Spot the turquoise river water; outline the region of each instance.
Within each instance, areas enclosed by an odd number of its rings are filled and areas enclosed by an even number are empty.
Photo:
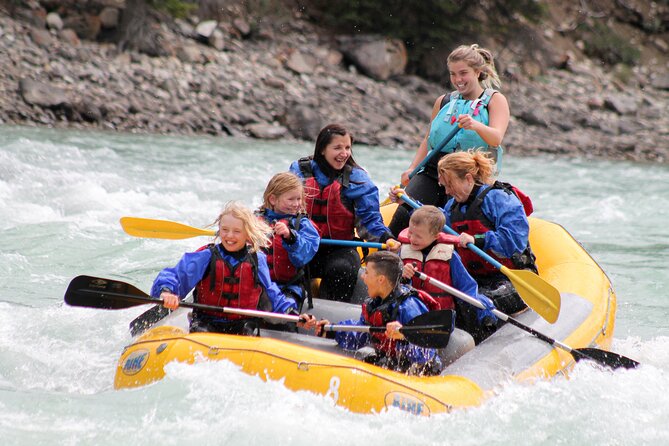
[[[308,143],[282,143],[200,137],[172,137],[0,127],[0,445],[213,445],[234,444],[311,445],[376,444],[438,445],[499,444],[566,445],[669,445],[669,166],[575,159],[505,157],[503,179],[513,182],[533,197],[537,216],[562,224],[580,241],[611,278],[619,300],[613,350],[643,362],[641,369],[613,373],[580,363],[568,379],[562,377],[533,384],[510,382],[499,387],[498,394],[478,408],[423,418],[395,410],[376,415],[356,415],[331,404],[331,400],[310,393],[289,391],[278,382],[266,382],[240,372],[231,363],[169,364],[165,380],[139,389],[115,391],[112,384],[118,357],[129,340],[128,323],[146,308],[113,311],[76,308],[63,305],[63,295],[71,278],[81,274],[120,279],[147,291],[160,268],[174,264],[183,252],[199,247],[198,240],[169,241],[132,238],[120,230],[119,217],[130,216],[167,219],[202,227],[213,220],[224,201],[238,199],[257,207],[267,180],[274,173],[286,169],[292,160],[312,152]],[[378,148],[354,147],[355,159],[367,169],[384,194],[410,160],[411,153]]]

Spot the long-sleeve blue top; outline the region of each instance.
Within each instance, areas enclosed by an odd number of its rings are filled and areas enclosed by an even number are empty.
[[[398,357],[403,357],[413,363],[424,364],[429,361],[438,359],[436,350],[417,346],[404,341],[398,341],[396,344],[396,352]],[[414,296],[410,296],[399,303],[398,320],[403,326],[416,317],[429,311],[419,298]],[[340,347],[347,350],[356,350],[370,343],[371,338],[369,333],[349,332],[339,331],[335,333],[335,339]],[[351,319],[339,322],[342,325],[367,325],[362,314],[358,320]],[[403,284],[399,286],[407,289]]]
[[[297,268],[301,268],[311,261],[318,250],[320,241],[320,237],[318,231],[310,219],[306,216],[300,219],[300,223],[297,231],[293,231],[294,239],[290,241],[282,238],[282,245],[287,251],[290,262]],[[288,219],[294,228],[296,225],[297,216],[293,215],[281,214],[269,209],[266,209],[260,214],[268,224],[279,220]]]
[[[353,204],[358,234],[362,238],[369,241],[378,241],[385,242],[388,238],[392,238],[392,233],[384,224],[380,209],[378,189],[364,169],[356,167],[351,170],[349,187],[343,188],[342,196]],[[315,160],[310,160],[314,177],[320,186],[327,187],[332,181],[319,167]],[[299,166],[299,161],[294,161],[290,166],[289,170],[300,178],[304,178]]]
[[[211,252],[208,248],[198,251],[184,254],[176,266],[163,269],[155,279],[151,289],[151,296],[159,297],[163,288],[169,289],[181,299],[185,298],[203,278],[211,259]],[[258,251],[258,276],[260,284],[264,288],[271,303],[273,312],[284,313],[296,308],[295,300],[285,296],[279,289],[275,283],[271,281],[265,254]],[[240,261],[227,252],[221,245],[217,243],[216,247],[224,259],[234,267]]]
[[[529,229],[529,223],[520,200],[514,195],[499,189],[492,189],[484,198],[481,208],[484,215],[494,224],[495,228],[485,233],[485,241],[482,249],[489,250],[502,257],[510,258],[514,253],[522,253],[528,245]],[[451,208],[455,202],[452,197],[446,204],[443,210],[446,217],[446,224],[451,225]],[[463,204],[461,208],[462,213],[466,212],[469,204]],[[477,196],[481,194],[488,186],[480,187]]]

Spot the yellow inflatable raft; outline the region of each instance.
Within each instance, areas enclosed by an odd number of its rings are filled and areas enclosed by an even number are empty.
[[[340,350],[333,341],[302,334],[262,329],[259,338],[207,333],[188,333],[185,311],[180,309],[164,320],[163,325],[150,329],[125,349],[119,360],[114,384],[117,389],[141,386],[163,378],[165,364],[174,361],[193,363],[205,360],[228,360],[238,365],[244,372],[258,376],[265,380],[282,380],[289,389],[305,390],[324,395],[335,403],[355,412],[368,413],[380,412],[392,407],[422,415],[449,411],[453,408],[476,406],[486,399],[499,384],[510,379],[524,380],[549,377],[568,371],[575,361],[570,354],[532,336],[508,323],[476,348],[465,333],[454,333],[443,357],[448,364],[439,376],[427,377],[408,376],[375,366],[358,359],[358,354]],[[540,276],[558,289],[562,299],[562,308],[556,324],[549,324],[532,311],[526,311],[515,318],[522,323],[573,348],[594,347],[608,349],[612,340],[616,307],[616,298],[607,276],[576,240],[561,226],[531,217],[530,243],[536,255]],[[314,315],[326,315],[335,322],[336,317],[359,317],[359,306],[317,300]]]

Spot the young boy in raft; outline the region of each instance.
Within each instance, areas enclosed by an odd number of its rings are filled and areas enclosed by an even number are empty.
[[[248,209],[237,202],[228,202],[215,222],[218,228],[216,237],[221,242],[206,245],[194,252],[184,254],[176,266],[163,269],[154,281],[150,296],[163,298],[163,305],[171,310],[178,308],[180,302],[192,289],[195,302],[201,304],[299,315],[295,301],[285,296],[271,280],[265,254],[260,250],[269,243],[267,235],[272,230]],[[216,311],[194,309],[190,326],[190,332],[214,332],[236,334],[254,334],[259,326],[257,319]],[[314,318],[305,314],[300,316],[305,322]]]
[[[459,242],[458,236],[448,235],[442,232],[445,222],[445,215],[436,206],[425,205],[411,213],[409,227],[401,232],[398,239],[402,244],[400,254],[403,264],[403,278],[410,281],[414,288],[427,292],[439,303],[442,309],[456,309],[456,326],[470,333],[477,344],[495,331],[496,317],[490,312],[494,307],[492,301],[478,292],[478,285],[463,265],[453,246]],[[475,298],[484,304],[489,310],[481,310],[459,299],[453,297],[442,289],[423,281],[414,275],[417,270]]]
[[[386,327],[385,333],[367,333],[340,331],[336,332],[324,332],[322,326],[331,323],[327,320],[310,321],[305,328],[315,328],[317,336],[333,336],[342,348],[348,350],[357,350],[369,344],[375,348],[377,355],[373,363],[396,371],[423,374],[437,374],[441,368],[441,363],[435,349],[424,348],[409,344],[399,330],[402,326],[418,316],[438,308],[438,304],[427,295],[400,283],[402,272],[402,264],[398,255],[387,251],[377,251],[367,257],[365,270],[361,276],[367,288],[369,296],[362,305],[362,312],[359,320],[347,320],[338,323],[345,325],[366,325],[378,327]]]
[[[263,203],[255,213],[274,230],[269,236],[269,246],[263,250],[267,255],[267,261],[271,278],[287,296],[293,297],[300,308],[307,290],[304,267],[314,257],[319,248],[320,238],[318,231],[311,220],[306,215],[304,209],[304,187],[301,180],[294,174],[287,172],[282,172],[273,176],[269,182],[263,194]]]

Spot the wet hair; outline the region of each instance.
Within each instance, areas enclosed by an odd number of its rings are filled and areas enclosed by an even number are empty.
[[[376,272],[385,277],[394,288],[399,282],[402,276],[403,264],[401,258],[396,254],[389,251],[377,251],[367,256],[366,261],[368,265],[373,264]]]
[[[470,67],[475,70],[481,70],[478,79],[483,88],[501,87],[501,82],[495,68],[493,55],[490,51],[484,48],[480,48],[476,43],[471,45],[462,45],[458,47],[450,53],[447,59],[447,64],[449,65],[454,62],[463,61]]]
[[[495,163],[488,152],[484,152],[480,150],[471,149],[464,152],[456,152],[448,154],[441,159],[438,164],[438,171],[440,176],[445,175],[449,172],[454,173],[458,178],[463,179],[467,173],[471,174],[474,180],[478,184],[492,184],[494,181],[493,175],[495,171]]]
[[[431,234],[435,236],[441,232],[445,224],[446,220],[443,212],[435,206],[429,205],[424,205],[413,212],[410,218],[410,223],[417,225],[426,225]]]
[[[304,187],[301,179],[291,172],[282,172],[274,175],[269,181],[263,194],[263,203],[259,208],[260,212],[266,209],[274,210],[274,208],[270,202],[270,197],[273,196],[277,198],[286,193],[291,191],[298,190],[301,192],[302,200],[302,205],[299,211],[304,213]]]
[[[216,238],[220,240],[220,224],[223,217],[229,215],[237,219],[242,221],[244,229],[246,233],[248,248],[250,252],[256,252],[263,248],[269,246],[269,235],[272,231],[270,227],[264,222],[258,218],[246,207],[238,201],[230,201],[225,204],[221,212],[213,224],[216,228]]]
[[[332,123],[324,127],[319,133],[317,137],[313,156],[313,160],[316,161],[321,169],[325,171],[332,170],[329,164],[326,160],[323,154],[324,150],[331,142],[334,136],[349,136],[351,140],[351,145],[354,143],[354,136],[341,124]],[[360,167],[353,158],[352,153],[351,156],[347,159],[346,164],[352,167]]]

